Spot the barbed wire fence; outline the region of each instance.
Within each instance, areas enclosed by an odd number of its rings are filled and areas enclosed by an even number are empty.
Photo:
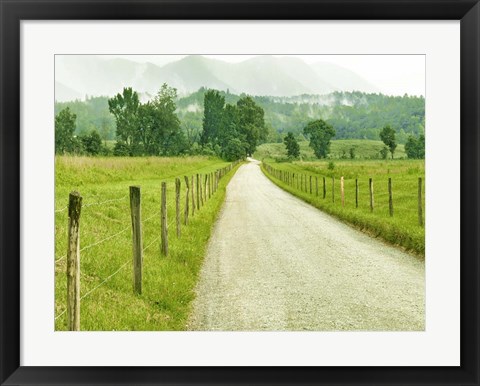
[[[264,162],[264,170],[274,178],[301,192],[309,194],[320,198],[327,199],[330,194],[331,203],[339,203],[342,207],[346,207],[346,198],[345,191],[346,181],[342,175],[340,178],[322,176],[289,171],[275,168]],[[386,181],[381,181],[385,184],[386,188],[382,185],[382,189],[377,192],[375,182],[373,178],[368,178],[368,202],[371,213],[375,212],[378,208],[379,202],[388,207],[388,213],[390,217],[394,217],[393,181],[389,176]],[[417,203],[416,208],[412,208],[401,206],[402,211],[412,212],[416,212],[419,226],[424,227],[423,202],[423,177],[418,177],[417,189],[416,193],[417,199]],[[359,189],[359,179],[355,177],[352,189],[354,193],[354,207],[358,209],[360,200]],[[337,188],[341,197],[336,197]],[[352,178],[348,184],[353,184]]]
[[[134,292],[141,293],[141,288],[143,265],[143,254],[153,245],[159,241],[163,257],[168,257],[168,246],[169,229],[175,227],[177,239],[181,239],[181,226],[188,226],[188,217],[195,217],[195,213],[201,210],[213,196],[218,188],[219,181],[239,163],[239,160],[207,174],[195,174],[190,177],[184,176],[185,181],[192,182],[185,185],[184,194],[185,203],[182,208],[181,191],[181,180],[178,176],[175,180],[174,194],[171,198],[166,182],[162,182],[160,210],[141,220],[141,204],[140,187],[130,187],[130,193],[121,197],[83,204],[80,194],[72,191],[69,196],[69,205],[55,210],[55,214],[68,210],[68,228],[67,253],[55,259],[55,265],[66,259],[67,292],[66,308],[55,316],[55,321],[67,313],[67,326],[70,331],[80,331],[80,305],[82,301],[108,282],[128,266],[133,266],[134,275],[133,284]],[[82,252],[103,244],[124,234],[132,229],[133,258],[125,262],[111,274],[102,279],[99,283],[82,295],[80,295],[80,289],[81,281],[80,256]],[[84,208],[99,206],[122,201],[130,196],[130,214],[132,223],[117,232],[80,248],[80,214]],[[156,217],[160,220],[160,233],[143,247],[143,226]],[[173,218],[168,221],[168,215],[172,210]],[[135,194],[139,194],[136,201]],[[183,215],[184,221],[181,221]]]

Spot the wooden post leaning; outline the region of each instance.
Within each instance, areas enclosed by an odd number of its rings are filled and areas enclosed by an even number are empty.
[[[67,261],[67,313],[68,329],[71,331],[80,331],[80,217],[82,205],[82,196],[76,191],[70,193],[69,198],[68,215],[69,219],[68,224],[68,238]]]

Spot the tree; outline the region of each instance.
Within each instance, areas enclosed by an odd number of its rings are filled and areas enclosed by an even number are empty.
[[[160,152],[160,147],[158,143],[158,132],[160,122],[159,113],[152,103],[148,102],[148,103],[140,105],[138,111],[138,131],[139,139],[142,145],[143,152],[148,155],[158,155]]]
[[[356,153],[356,148],[357,147],[354,146],[350,147],[349,151],[350,159],[355,159]]]
[[[319,158],[326,158],[330,150],[330,143],[331,139],[335,136],[336,132],[334,128],[331,125],[320,119],[321,120],[317,120],[309,122],[303,131],[305,135],[309,138],[310,142],[309,146],[313,149],[316,157]]]
[[[267,134],[267,130],[265,126],[264,115],[264,110],[256,104],[252,97],[248,96],[245,96],[237,101],[238,117],[238,125],[239,127],[238,134],[244,138],[247,145],[246,151],[248,156],[254,153],[259,142],[266,139]]]
[[[381,139],[388,148],[391,154],[391,158],[393,159],[395,150],[397,146],[396,140],[395,137],[395,130],[388,125],[384,127],[380,133],[380,137]]]
[[[55,153],[60,154],[70,153],[74,152],[77,147],[76,141],[74,137],[75,128],[76,124],[76,115],[71,112],[69,106],[60,111],[55,118]]]
[[[300,149],[299,145],[292,132],[290,132],[286,135],[284,139],[284,143],[286,147],[288,157],[298,158],[300,154]]]
[[[184,134],[181,129],[180,121],[175,112],[176,110],[176,105],[175,101],[177,97],[177,90],[164,83],[152,103],[156,111],[156,116],[155,129],[153,132],[154,141],[157,147],[157,154],[162,155],[177,155],[186,151],[187,145],[187,141]]]
[[[380,155],[381,158],[383,159],[387,159],[388,154],[389,150],[390,149],[386,146],[382,146],[384,147],[379,151]]]
[[[221,126],[223,118],[223,111],[225,103],[225,98],[216,90],[208,90],[204,96],[204,106],[203,129],[200,140],[202,145],[206,145],[207,143],[216,144],[218,136],[218,131]]]
[[[122,94],[118,94],[114,97],[108,100],[109,110],[115,118],[116,124],[116,130],[117,142],[122,143],[117,147],[122,149],[123,152],[127,152],[131,156],[140,154],[140,132],[138,129],[138,112],[140,104],[138,94],[130,88],[124,88]]]
[[[242,141],[238,138],[231,137],[225,147],[222,150],[222,156],[225,160],[229,161],[233,161],[244,158],[246,151],[246,143]]]
[[[99,134],[96,130],[93,130],[88,134],[80,137],[80,141],[81,140],[83,145],[83,149],[87,154],[92,155],[97,155],[101,153],[102,149],[102,140]]]
[[[405,152],[407,153],[407,157],[410,158],[417,159],[421,159],[425,158],[425,139],[424,135],[421,135],[417,138],[413,136],[409,136],[409,137],[405,145]]]

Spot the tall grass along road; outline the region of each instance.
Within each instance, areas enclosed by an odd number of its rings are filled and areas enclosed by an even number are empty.
[[[424,261],[369,236],[316,209],[279,188],[263,175],[257,161],[241,166],[227,187],[226,201],[215,226],[196,290],[197,294],[188,328],[195,330],[425,330]]]

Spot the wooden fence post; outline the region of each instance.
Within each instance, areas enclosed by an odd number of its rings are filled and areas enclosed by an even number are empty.
[[[162,182],[161,187],[161,251],[163,255],[168,256],[168,245],[167,212],[167,199],[166,182]]]
[[[393,205],[392,188],[392,181],[390,177],[388,179],[388,183],[389,201],[389,213],[391,217],[392,217],[394,213],[393,210]]]
[[[344,193],[344,178],[345,177],[341,176],[340,181],[341,200],[342,206],[343,207],[345,206]]]
[[[207,199],[207,178],[208,178],[207,174],[205,174],[204,183],[204,201],[206,205]]]
[[[423,216],[422,197],[422,177],[419,177],[418,180],[418,217],[419,225],[422,226],[424,225]]]
[[[192,174],[191,181],[191,198],[192,208],[191,213],[193,218],[195,211],[195,196],[194,181],[194,177]]]
[[[334,204],[335,200],[335,178],[333,175],[332,180],[332,201]]]
[[[323,199],[327,198],[326,197],[326,177],[323,177]]]
[[[181,228],[180,209],[181,211],[180,204],[180,195],[181,183],[179,178],[176,178],[175,180],[176,196],[175,194],[176,201],[175,199],[176,205],[176,230],[178,239],[181,235]]]
[[[371,178],[369,178],[369,185],[370,203],[370,209],[372,213],[374,209],[374,198],[373,183],[373,179]]]
[[[69,198],[68,215],[69,219],[68,226],[68,238],[67,261],[67,309],[68,329],[71,331],[80,331],[80,217],[82,205],[82,198],[79,193],[74,191],[70,193]]]
[[[184,224],[186,225],[188,224],[189,206],[189,178],[186,176],[184,176],[186,187],[186,193],[185,198],[186,198],[184,214]]]
[[[200,208],[204,205],[203,202],[203,193],[202,184],[203,186],[202,178],[202,174],[198,174],[198,178],[199,178],[198,182],[199,198],[198,203],[198,207]]]
[[[358,178],[356,178],[355,181],[355,207],[358,208],[358,199],[359,189],[358,182]]]
[[[211,185],[211,173],[208,173],[207,175],[208,179],[208,183],[207,181],[208,187],[208,197],[210,200],[212,192]]]
[[[134,292],[138,294],[142,293],[143,260],[143,245],[142,234],[141,211],[141,192],[139,186],[130,186],[130,205],[131,211],[132,233],[132,244],[133,266],[133,282]]]
[[[208,173],[208,199],[212,198],[211,197],[211,173]]]
[[[196,194],[197,206],[197,210],[200,210],[200,187],[199,178],[199,174],[196,174]]]

